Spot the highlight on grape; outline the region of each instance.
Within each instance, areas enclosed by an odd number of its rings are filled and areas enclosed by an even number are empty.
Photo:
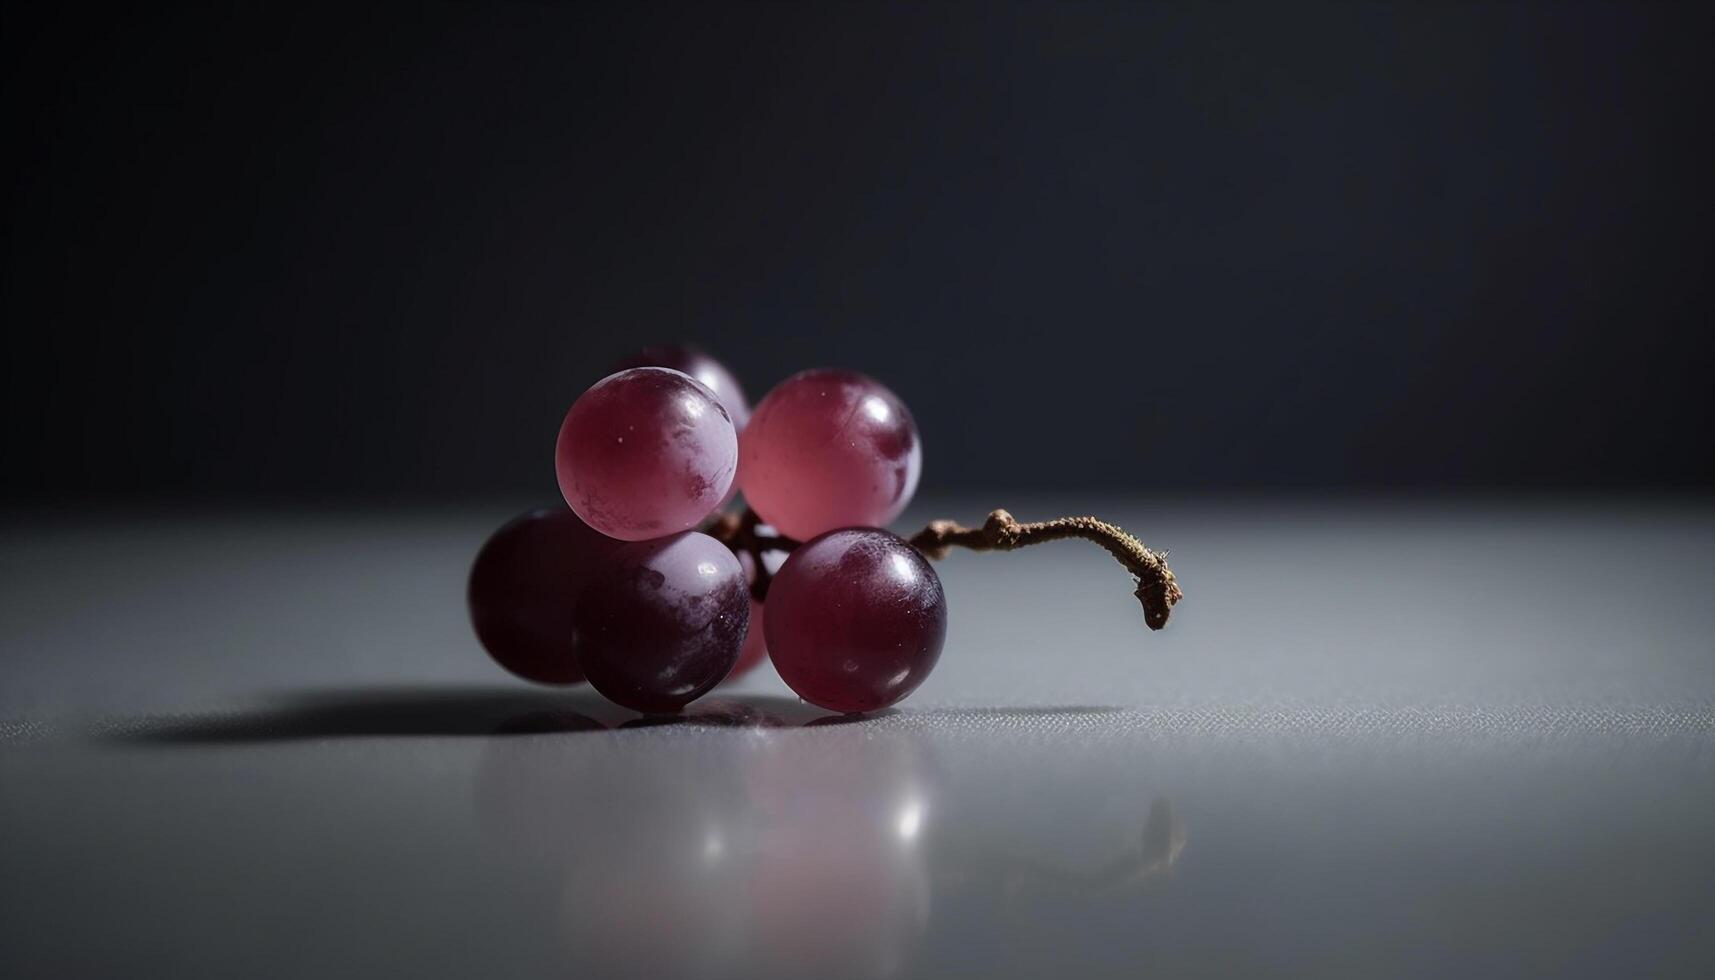
[[[658,345],[625,360],[575,400],[562,422],[555,448],[555,472],[568,509],[536,511],[517,517],[490,536],[471,568],[467,597],[476,637],[500,667],[527,681],[558,685],[585,683],[618,705],[645,713],[672,713],[769,658],[786,684],[807,702],[841,713],[865,713],[893,705],[922,685],[940,656],[947,629],[946,598],[930,560],[952,549],[1009,550],[1051,540],[1082,538],[1102,546],[1133,575],[1147,626],[1159,630],[1182,593],[1162,554],[1113,525],[1084,516],[1025,525],[999,509],[978,529],[937,520],[907,541],[884,528],[908,506],[922,476],[923,450],[916,423],[903,401],[876,380],[847,370],[810,369],[783,380],[752,409],[734,374],[706,352],[687,345]],[[747,507],[727,509],[741,491]]]

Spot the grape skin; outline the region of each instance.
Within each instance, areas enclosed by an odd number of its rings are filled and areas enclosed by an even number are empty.
[[[752,599],[750,605],[749,619],[750,627],[739,657],[725,682],[735,681],[753,670],[768,659],[764,629],[764,605]]]
[[[933,567],[903,539],[877,528],[850,528],[830,532],[795,549],[772,581],[768,597],[765,635],[768,652],[780,677],[803,699],[826,709],[847,713],[874,711],[903,699],[924,681],[937,661],[945,639],[947,613],[944,592]]]
[[[717,359],[698,347],[681,344],[660,344],[646,347],[615,365],[612,373],[632,368],[653,366],[676,370],[690,376],[708,388],[726,409],[736,429],[742,431],[751,415],[750,406],[744,391],[734,374]]]
[[[750,627],[738,661],[726,681],[732,682],[747,674],[768,659],[763,623],[764,605],[753,598],[750,605]],[[754,584],[756,576],[756,557],[747,551],[737,554],[748,585]],[[785,553],[778,551],[767,551],[762,556],[763,565],[771,572],[777,572],[786,558]],[[772,535],[774,529],[765,525],[758,529]]]
[[[693,528],[718,507],[732,485],[737,463],[737,433],[726,410],[706,387],[681,372],[655,367],[630,369],[603,379],[578,398],[565,416],[556,445],[556,471],[561,491],[572,510],[594,529],[620,540],[635,541],[657,538]]]
[[[822,369],[800,372],[777,386],[757,407],[741,437],[740,485],[751,508],[787,536],[803,540],[841,526],[884,526],[900,514],[912,498],[922,473],[922,446],[914,420],[903,403],[883,385],[856,372]]]
[[[652,366],[676,370],[689,375],[710,389],[727,410],[736,430],[742,432],[751,414],[750,404],[736,376],[714,357],[701,349],[690,345],[660,344],[646,347],[634,355],[616,364],[611,370],[615,372],[632,368]],[[716,509],[725,510],[737,495],[739,488],[736,478]]]
[[[482,547],[472,565],[467,586],[467,601],[473,627],[481,644],[501,667],[524,679],[545,684],[563,685],[580,683],[584,678],[575,658],[572,615],[576,599],[589,578],[598,572],[618,543],[592,529],[569,510],[537,510],[520,515],[495,532]]]
[[[577,601],[573,616],[579,664],[592,686],[611,701],[642,713],[674,713],[718,684],[733,670],[748,631],[750,595],[738,559],[720,541],[695,531],[667,538],[616,546],[602,575],[589,583]]]

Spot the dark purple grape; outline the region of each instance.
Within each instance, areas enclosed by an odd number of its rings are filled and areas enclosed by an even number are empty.
[[[876,528],[834,530],[795,549],[773,579],[767,598],[766,643],[773,664],[784,681],[804,700],[831,710],[849,713],[873,711],[899,701],[923,683],[938,659],[946,634],[946,603],[940,580],[923,556],[901,538]]]
[[[584,679],[574,654],[573,610],[585,582],[598,571],[618,543],[588,527],[568,510],[539,510],[520,515],[493,534],[480,551],[470,571],[467,595],[472,624],[481,643],[497,663],[518,677],[545,684],[574,684]]]
[[[741,437],[740,485],[747,501],[766,522],[799,541],[842,526],[883,526],[901,513],[915,492],[922,468],[922,447],[914,421],[903,403],[880,383],[855,372],[822,369],[802,372],[781,383],[763,399]]]
[[[706,387],[682,372],[646,366],[605,377],[579,397],[565,416],[556,445],[556,470],[561,491],[573,511],[593,528],[612,537],[633,542],[656,538],[692,529],[719,506],[732,486],[737,462],[737,434],[726,410]]]
[[[615,372],[632,368],[653,366],[677,370],[694,378],[711,390],[727,411],[736,428],[742,431],[750,416],[750,405],[738,380],[721,362],[701,349],[691,345],[675,344],[660,344],[646,347],[634,355],[621,361],[612,368]]]
[[[618,546],[604,575],[588,584],[579,599],[574,616],[579,664],[593,687],[613,702],[640,712],[674,712],[714,687],[733,670],[747,633],[750,597],[739,562],[727,547],[705,534],[689,532],[668,538]]]

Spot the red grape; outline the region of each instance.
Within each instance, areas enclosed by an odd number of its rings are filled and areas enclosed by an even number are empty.
[[[766,644],[780,677],[804,700],[831,710],[849,713],[872,711],[899,701],[921,684],[937,662],[946,634],[946,602],[939,579],[924,557],[901,538],[876,528],[852,528],[829,532],[795,549],[772,581],[767,600]]]
[[[903,403],[883,385],[859,373],[824,369],[802,372],[781,383],[761,401],[741,437],[741,486],[748,502],[764,520],[785,535],[803,540],[840,526],[884,525],[899,515],[912,497],[921,474],[922,450],[915,423]]]
[[[701,349],[690,345],[662,344],[649,346],[614,366],[613,371],[652,366],[673,369],[689,375],[710,389],[727,410],[736,429],[743,430],[750,416],[750,405],[736,377],[719,361]]]
[[[737,459],[737,434],[725,408],[705,386],[679,371],[647,367],[627,370],[603,379],[580,396],[565,416],[556,445],[556,467],[560,488],[571,509],[593,528],[612,537],[630,541],[651,539],[691,529],[717,508],[732,485]]]
[[[479,640],[497,663],[520,678],[547,684],[574,684],[584,679],[574,655],[572,609],[584,584],[619,544],[593,530],[570,511],[537,510],[519,516],[494,533],[483,546],[471,568],[467,591],[470,616]]]
[[[750,597],[739,561],[725,545],[702,533],[689,532],[664,539],[616,546],[605,574],[585,586],[573,615],[580,666],[595,690],[616,703],[641,712],[673,712],[710,690],[733,670],[747,633]]]
[[[738,661],[726,681],[733,681],[750,672],[767,659],[767,650],[764,637],[763,616],[763,604],[752,599],[750,606],[750,627]],[[754,583],[756,575],[756,559],[749,551],[737,553],[748,586]],[[778,551],[768,551],[763,554],[763,563],[771,573],[779,570],[787,555]],[[763,525],[760,529],[771,534],[773,529]]]
[[[767,650],[764,635],[764,606],[753,599],[750,604],[749,620],[750,626],[739,656],[727,680],[735,680],[750,672],[767,659]]]

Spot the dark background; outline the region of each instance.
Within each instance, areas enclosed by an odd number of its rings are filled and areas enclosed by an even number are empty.
[[[927,442],[925,491],[1049,488],[1123,493],[1264,488],[1707,488],[1715,481],[1710,199],[1712,58],[1710,5],[1257,4],[626,7],[466,4],[6,10],[5,496],[10,500],[552,496],[551,444],[565,406],[613,360],[647,341],[696,338],[725,358],[757,397],[793,369],[831,363],[879,376],[912,405]]]

